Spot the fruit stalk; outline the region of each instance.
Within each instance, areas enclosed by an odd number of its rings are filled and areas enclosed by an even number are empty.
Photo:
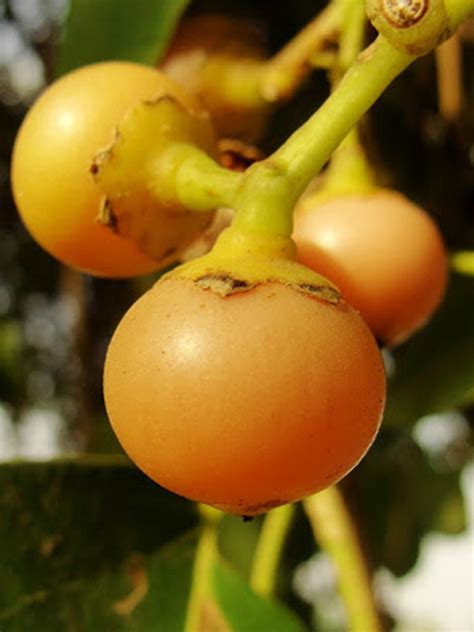
[[[291,525],[293,520],[295,509],[295,505],[291,504],[286,504],[269,512],[265,517],[260,534],[254,557],[250,578],[250,585],[255,592],[264,597],[271,597],[274,591],[278,570],[278,566],[280,561],[283,548]]]
[[[459,26],[465,20],[474,13],[474,0],[444,0],[445,9],[447,14],[451,32],[454,32]]]
[[[349,69],[356,59],[363,47],[365,29],[367,25],[367,21],[364,3],[360,0],[342,0],[342,15],[341,30],[339,38],[339,45],[337,69],[341,76]]]
[[[345,607],[350,632],[381,632],[382,628],[374,601],[369,576],[355,529],[342,495],[335,485],[303,500],[303,506],[316,539],[323,551],[327,554],[334,564],[338,577],[339,591]]]
[[[449,122],[455,121],[459,115],[463,106],[462,55],[462,48],[459,35],[455,34],[452,38],[436,49],[436,66],[439,110],[444,119]]]
[[[380,35],[375,42],[361,54],[345,75],[334,91],[317,112],[304,124],[269,158],[253,165],[244,174],[234,202],[234,207],[238,212],[233,225],[243,232],[272,234],[289,238],[292,231],[292,209],[306,187],[357,122],[394,78],[415,58],[398,50]]]
[[[374,179],[360,143],[358,127],[356,124],[341,143],[332,157],[323,189],[331,194],[357,190],[361,192],[366,192],[374,187]],[[360,0],[344,0],[344,16],[339,41],[339,49],[337,63],[331,75],[332,84],[334,88],[355,61],[363,48],[365,29],[367,25],[367,20],[364,5]]]
[[[173,160],[172,154],[182,153],[179,167],[175,175],[175,182],[178,199],[182,205],[194,211],[208,211],[220,207],[231,206],[242,179],[242,174],[222,167],[204,152],[190,145],[172,145],[167,153],[171,161]]]
[[[387,40],[383,35],[379,35],[375,42],[362,52],[349,68],[331,95],[312,117],[295,132],[286,142],[267,159],[253,165],[243,175],[237,185],[237,177],[229,188],[227,178],[223,178],[226,202],[238,212],[233,227],[242,233],[271,234],[286,238],[290,237],[292,230],[292,209],[308,184],[359,120],[396,76],[402,72],[418,55],[402,51]],[[362,36],[360,6],[351,0],[346,0],[346,23],[354,20],[358,25],[357,29],[347,29],[347,37],[343,37],[341,54],[343,66],[355,55]],[[469,12],[474,0],[450,0],[448,15],[450,25],[454,28]],[[190,181],[200,184],[199,168],[192,177],[185,176],[186,168],[182,173],[179,185],[179,197],[187,200],[191,207],[199,206],[199,202],[184,184]],[[218,196],[219,184],[213,193]]]
[[[317,112],[290,137],[272,156],[271,160],[276,163],[292,182],[295,197],[299,197],[311,179],[321,168],[339,144],[361,117],[371,106],[395,77],[400,74],[415,58],[394,48],[384,37],[379,36],[376,41],[363,52],[349,69],[333,92]]]
[[[291,97],[311,69],[311,58],[323,48],[328,39],[337,32],[341,19],[341,2],[333,1],[286,45],[265,64],[261,80],[261,93],[267,101],[273,102]]]
[[[221,517],[221,512],[208,506],[198,505],[202,520],[201,530],[195,556],[191,589],[183,632],[199,632],[201,629],[201,620],[206,599],[211,599],[210,592],[210,576],[213,564],[217,556],[217,527]]]
[[[354,127],[342,142],[332,156],[330,166],[327,173],[322,191],[318,194],[321,196],[325,194],[329,196],[343,195],[349,193],[367,193],[375,188],[375,182],[372,172],[360,143],[357,127]]]

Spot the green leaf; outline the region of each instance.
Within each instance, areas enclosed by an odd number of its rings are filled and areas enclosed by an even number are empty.
[[[231,627],[232,632],[253,632],[267,630],[273,632],[303,632],[307,629],[291,612],[278,602],[264,599],[255,594],[240,576],[223,563],[214,565],[213,574],[213,594],[223,615]]]
[[[462,404],[474,383],[474,282],[473,278],[452,275],[447,295],[443,304],[430,323],[411,340],[395,352],[395,373],[389,385],[385,423],[400,424],[411,424],[424,415],[454,408]]]
[[[461,533],[466,526],[466,518],[458,470],[438,470],[431,460],[405,431],[396,429],[381,432],[375,444],[361,463],[345,482],[346,496],[356,508],[356,515],[368,517],[363,522],[363,539],[370,548],[370,558],[375,566],[384,565],[397,575],[402,575],[409,571],[417,561],[421,539],[427,533],[434,530],[452,533]]]
[[[181,632],[191,578],[195,544],[194,529],[197,519],[193,505],[162,490],[122,458],[101,456],[47,463],[21,463],[0,465],[0,629],[10,632],[39,629],[38,621],[47,632],[111,630],[146,632],[157,630]]]
[[[79,67],[90,63],[107,60],[126,60],[153,65],[157,62],[172,34],[175,26],[190,0],[71,0],[57,59],[56,72],[58,76]]]

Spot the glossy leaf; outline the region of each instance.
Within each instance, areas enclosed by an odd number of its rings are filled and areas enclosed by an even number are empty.
[[[196,524],[196,514],[191,504],[160,489],[122,458],[87,457],[83,459],[45,463],[4,464],[0,468],[0,629],[14,632],[40,628],[52,632],[68,630],[103,630],[149,632],[158,624],[168,632],[180,632],[183,624],[191,576],[195,544],[193,528]]]
[[[190,0],[161,0],[157,1],[139,0],[71,0],[57,59],[56,74],[60,75],[82,65],[105,60],[126,60],[149,64],[154,64],[163,52],[177,22]]]
[[[273,632],[303,632],[307,629],[291,612],[278,602],[261,598],[251,590],[245,581],[234,571],[229,567],[223,564],[218,564],[214,567],[213,578],[213,592],[220,610],[229,624],[232,632],[253,632],[267,630]]]

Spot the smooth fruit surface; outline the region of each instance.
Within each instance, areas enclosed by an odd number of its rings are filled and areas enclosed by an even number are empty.
[[[114,140],[117,125],[130,108],[144,100],[153,100],[168,94],[190,108],[196,104],[165,76],[153,68],[125,62],[107,62],[84,67],[59,79],[44,92],[33,106],[24,121],[15,144],[12,168],[12,182],[15,199],[22,218],[28,230],[39,244],[52,255],[69,265],[89,273],[114,277],[130,276],[150,272],[158,267],[157,262],[141,252],[133,241],[119,237],[96,221],[104,198],[103,194],[94,182],[90,170],[94,156],[109,147]]]
[[[329,279],[338,286],[345,299],[360,312],[377,338],[390,344],[400,343],[426,322],[443,298],[447,280],[447,259],[440,232],[427,213],[400,194],[386,190],[377,190],[372,194],[332,198],[318,202],[305,200],[296,211],[293,237],[298,247],[298,257],[301,262]]]
[[[159,283],[136,302],[121,321],[111,341],[105,364],[104,389],[107,410],[113,427],[125,451],[150,478],[174,492],[240,515],[253,515],[303,497],[337,481],[356,465],[370,446],[379,427],[385,396],[384,369],[376,343],[362,319],[342,300],[336,305],[310,296],[283,283],[271,282],[222,298],[210,290],[201,289],[193,281],[170,277]]]

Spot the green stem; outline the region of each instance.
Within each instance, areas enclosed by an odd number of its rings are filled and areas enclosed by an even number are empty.
[[[319,171],[343,139],[362,116],[367,111],[393,79],[405,69],[415,58],[400,51],[394,47],[380,35],[375,42],[363,52],[347,72],[335,90],[317,112],[290,137],[270,158],[284,170],[293,183],[295,195],[299,196],[315,174]]]
[[[380,35],[373,44],[363,52],[347,72],[335,90],[317,112],[301,127],[269,158],[252,166],[245,173],[235,201],[234,207],[238,212],[233,225],[243,232],[273,233],[281,237],[290,237],[292,230],[292,208],[311,180],[318,172],[347,134],[395,77],[409,65],[414,58],[396,49]]]
[[[205,82],[209,91],[216,90],[217,85],[219,94],[226,102],[236,107],[257,107],[265,105],[265,101],[262,96],[260,88],[262,77],[267,61],[259,59],[233,57],[235,56],[216,55],[206,66]]]
[[[359,139],[358,126],[355,125],[336,150],[332,156],[324,187],[324,192],[338,195],[356,191],[365,192],[374,188],[375,184],[371,169],[366,159]],[[365,29],[367,24],[364,1],[360,0],[343,0],[344,4],[343,19],[339,42],[339,50],[338,63],[332,76],[333,85],[336,85],[351,66],[355,62],[363,47]]]
[[[356,59],[363,47],[364,39],[364,35],[367,23],[364,0],[343,0],[343,5],[341,31],[339,39],[339,46],[338,65],[339,71],[343,73],[347,71]]]
[[[355,529],[341,493],[333,486],[304,500],[303,505],[316,539],[323,551],[330,557],[337,571],[340,594],[346,609],[348,624],[348,631],[353,632],[381,632],[382,628],[380,623],[371,588],[369,576]]]
[[[295,506],[290,503],[269,512],[265,517],[260,534],[254,557],[250,578],[250,585],[254,591],[264,597],[271,597],[274,591],[276,580],[278,567],[285,542],[294,516]]]
[[[370,191],[375,187],[375,183],[373,175],[360,143],[357,127],[356,125],[349,133],[339,146],[332,156],[326,179],[324,183],[324,192],[333,195],[343,195],[347,193],[364,193]]]
[[[206,506],[200,506],[200,512],[203,518],[203,522],[197,547],[194,565],[191,589],[183,632],[200,632],[203,606],[210,593],[210,576],[213,564],[217,557],[217,527],[221,516],[221,512]]]
[[[474,0],[444,0],[445,9],[448,17],[451,33],[453,33],[459,26],[459,25],[469,17],[474,14]]]
[[[173,178],[163,170],[166,174],[167,180],[174,183],[175,190],[171,195],[187,208],[197,211],[208,211],[220,207],[232,206],[243,177],[241,173],[234,172],[222,167],[203,151],[189,144],[172,144],[161,160],[161,165],[165,162],[169,165],[168,170],[174,169]],[[160,196],[159,180],[157,195]]]
[[[202,81],[205,91],[210,94],[218,94],[219,98],[236,107],[264,108],[277,101],[290,98],[312,68],[311,58],[318,52],[323,50],[328,40],[336,33],[340,20],[340,0],[332,0],[326,8],[299,32],[279,51],[270,59],[248,58],[230,54],[216,54],[211,56],[205,67]]]
[[[243,174],[235,174],[218,166],[214,161],[203,154],[191,156],[178,170],[177,177],[178,196],[190,209],[205,210],[219,206],[231,206],[238,212],[231,229],[241,234],[250,233],[289,239],[292,232],[292,211],[295,204],[311,180],[328,160],[340,143],[396,76],[402,72],[416,57],[400,50],[388,42],[384,36],[379,35],[375,42],[359,55],[330,96],[314,115],[293,134],[282,146],[267,159],[253,165]],[[455,26],[472,11],[473,0],[447,0],[450,21]],[[359,31],[342,46],[346,56],[352,56],[361,36]],[[345,0],[353,3],[354,11],[360,11],[354,0]]]
[[[292,232],[292,209],[296,200],[299,195],[295,197],[291,188],[291,181],[285,172],[270,158],[253,165],[243,174],[243,180],[234,203],[234,207],[237,212],[231,227],[243,233],[256,233],[264,235],[272,234],[280,237],[289,238]]]
[[[312,68],[311,60],[317,52],[321,51],[329,38],[337,32],[341,19],[340,1],[332,0],[329,5],[304,28],[285,46],[266,63],[261,81],[261,92],[265,99],[271,102],[289,98],[295,91]]]
[[[322,50],[324,51],[317,52],[312,55],[309,61],[312,68],[317,69],[330,70],[336,66],[337,62],[337,53],[334,51],[326,51]]]

